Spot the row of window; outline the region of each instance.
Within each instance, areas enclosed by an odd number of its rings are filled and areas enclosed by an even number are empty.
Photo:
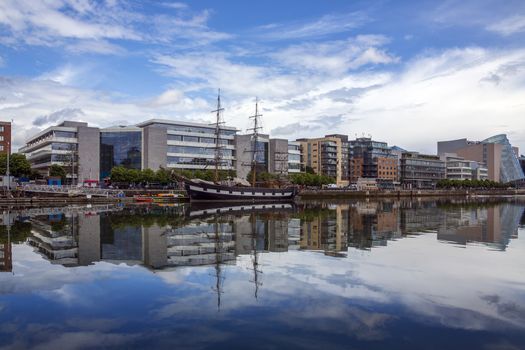
[[[77,149],[77,144],[71,143],[52,143],[51,148],[53,150],[64,150],[73,151]]]
[[[54,131],[54,135],[55,137],[66,138],[75,138],[77,137],[77,133],[73,132],[61,131]]]
[[[177,125],[157,123],[154,126],[166,128],[168,130],[187,132],[200,133],[215,134],[215,128],[213,127],[201,127],[193,126]],[[235,135],[237,131],[233,130],[221,129],[219,134],[228,135]]]
[[[215,144],[216,140],[215,138],[204,137],[190,136],[176,135],[168,134],[167,137],[168,141],[180,141],[191,142],[202,143]],[[223,139],[219,139],[219,144],[224,145],[234,145],[234,141],[232,140]]]
[[[288,160],[291,161],[300,162],[301,158],[301,156],[297,154],[288,154]]]
[[[215,165],[215,161],[212,159],[201,158],[183,157],[178,157],[168,156],[167,161],[168,164],[174,164],[197,165],[205,165],[210,166],[210,167]],[[233,165],[233,161],[229,160],[223,160],[220,162],[220,166],[227,166],[232,167]]]
[[[190,154],[211,155],[215,155],[215,149],[213,148],[198,147],[186,146],[178,146],[168,145],[167,149],[168,153]],[[233,150],[225,149],[220,150],[222,157],[233,157]]]
[[[52,162],[58,162],[71,163],[73,159],[76,164],[78,161],[78,157],[70,154],[51,154],[33,161],[32,163],[36,165],[38,164],[42,164]]]

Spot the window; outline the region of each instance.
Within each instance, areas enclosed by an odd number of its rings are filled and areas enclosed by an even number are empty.
[[[0,145],[0,151],[4,151],[4,146],[2,145]]]
[[[0,135],[0,141],[4,141],[4,136],[2,135]]]
[[[4,126],[0,126],[0,132],[4,132]]]

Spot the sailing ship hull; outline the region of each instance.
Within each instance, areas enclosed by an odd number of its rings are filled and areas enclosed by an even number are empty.
[[[250,187],[227,186],[189,181],[185,181],[185,187],[191,202],[192,201],[223,201],[246,202],[264,202],[287,201],[292,201],[297,194],[297,188],[277,189]]]

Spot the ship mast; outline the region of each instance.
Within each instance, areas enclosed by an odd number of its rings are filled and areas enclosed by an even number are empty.
[[[223,263],[223,257],[222,255],[223,251],[223,247],[221,238],[221,234],[219,232],[219,225],[217,217],[215,217],[214,225],[215,239],[215,249],[216,259],[215,270],[216,284],[214,288],[212,288],[217,294],[217,310],[220,311],[221,303],[221,294],[223,293],[222,286],[224,278],[222,274],[221,264]]]
[[[210,112],[212,113],[216,113],[215,132],[215,154],[214,161],[215,165],[214,174],[214,181],[217,182],[219,181],[219,164],[222,158],[220,142],[220,132],[221,130],[220,125],[223,124],[221,117],[221,112],[225,111],[221,106],[220,93],[220,89],[218,89],[217,105],[217,109]]]
[[[262,272],[259,268],[260,264],[258,259],[257,244],[257,240],[258,236],[257,235],[256,214],[252,213],[250,218],[251,224],[252,238],[252,247],[253,253],[252,262],[254,275],[253,277],[253,281],[255,288],[254,295],[257,300],[258,296],[259,287],[262,286],[262,282],[260,281],[259,276]]]
[[[259,114],[258,107],[258,99],[256,96],[255,110],[255,114],[249,118],[252,118],[254,122],[254,127],[248,130],[253,130],[253,145],[252,164],[251,168],[252,174],[252,186],[255,187],[256,181],[256,176],[257,154],[258,132],[261,128],[259,125],[259,119],[262,115],[263,114]]]

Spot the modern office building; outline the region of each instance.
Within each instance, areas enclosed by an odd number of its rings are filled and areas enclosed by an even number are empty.
[[[517,148],[513,148],[505,134],[502,134],[493,136],[481,141],[484,144],[502,145],[500,168],[500,181],[504,183],[518,181],[525,179],[525,175],[519,163],[518,156],[517,157],[518,150]]]
[[[107,177],[114,166],[122,166],[133,169],[142,169],[149,168],[157,171],[160,167],[178,169],[195,170],[213,169],[215,162],[215,126],[204,124],[153,119],[134,126],[121,126],[102,129],[89,127],[87,123],[70,121],[65,121],[58,125],[50,127],[30,138],[19,151],[26,155],[32,167],[44,177],[48,176],[51,165],[56,164],[64,167],[67,173],[67,183],[82,182],[86,180],[98,180]],[[221,126],[219,136],[221,163],[219,167],[223,170],[235,170],[235,152],[234,137],[237,130],[233,127]]]
[[[143,130],[143,157],[142,164],[143,168],[158,169],[162,167],[175,169],[196,170],[214,169],[215,159],[216,138],[219,138],[221,163],[219,167],[222,170],[235,170],[236,163],[235,142],[236,128],[227,126],[220,126],[219,135],[216,135],[215,125],[158,119],[152,119],[136,125]]]
[[[71,183],[75,183],[90,179],[98,180],[100,171],[100,130],[97,128],[89,127],[87,123],[81,122],[65,121],[56,126],[52,126],[31,137],[19,151],[24,154],[31,163],[31,167],[43,176],[48,176],[50,167],[56,164],[64,167],[67,173],[66,178],[66,182]]]
[[[483,180],[488,179],[488,170],[484,164],[476,161],[466,160],[464,158],[456,156],[455,154],[446,154],[439,157],[446,163],[446,178],[450,180]]]
[[[348,168],[344,163],[343,158],[346,157],[346,164],[348,155],[347,150],[343,150],[344,140],[340,135],[327,136],[322,138],[302,139],[297,140],[301,146],[301,164],[303,169],[311,168],[315,174],[327,176],[334,178],[338,186],[344,186],[349,184],[348,179],[348,172],[343,171]]]
[[[256,149],[255,153],[258,173],[265,172],[276,175],[288,175],[289,173],[300,172],[300,145],[296,142],[290,142],[285,139],[272,139],[266,134],[259,134],[256,148],[254,148],[253,139],[253,135],[250,134],[246,135],[235,135],[236,165],[237,177],[246,179],[251,170],[253,161],[254,149]]]
[[[11,154],[11,137],[12,131],[11,129],[12,127],[10,122],[0,121],[0,154]]]
[[[525,178],[524,172],[521,168],[517,156],[505,134],[501,134],[486,139],[482,141],[470,141],[466,139],[462,139],[438,142],[438,154],[441,155],[447,153],[454,153],[461,157],[486,164],[488,171],[488,176],[490,180],[504,183],[521,180]]]
[[[398,158],[394,152],[388,146],[386,142],[381,142],[375,141],[370,138],[363,137],[349,142],[350,150],[350,182],[356,182],[360,178],[374,178],[393,182],[398,180]]]
[[[434,155],[421,154],[417,152],[406,152],[402,154],[401,163],[401,180],[402,184],[405,188],[422,189],[431,189],[435,188],[438,181],[446,178],[446,163],[438,157],[440,156]]]
[[[106,128],[100,130],[100,178],[101,180],[110,176],[112,167],[121,166],[130,169],[142,170],[143,166],[142,162],[143,136],[143,130],[135,126],[118,126],[114,127]]]

